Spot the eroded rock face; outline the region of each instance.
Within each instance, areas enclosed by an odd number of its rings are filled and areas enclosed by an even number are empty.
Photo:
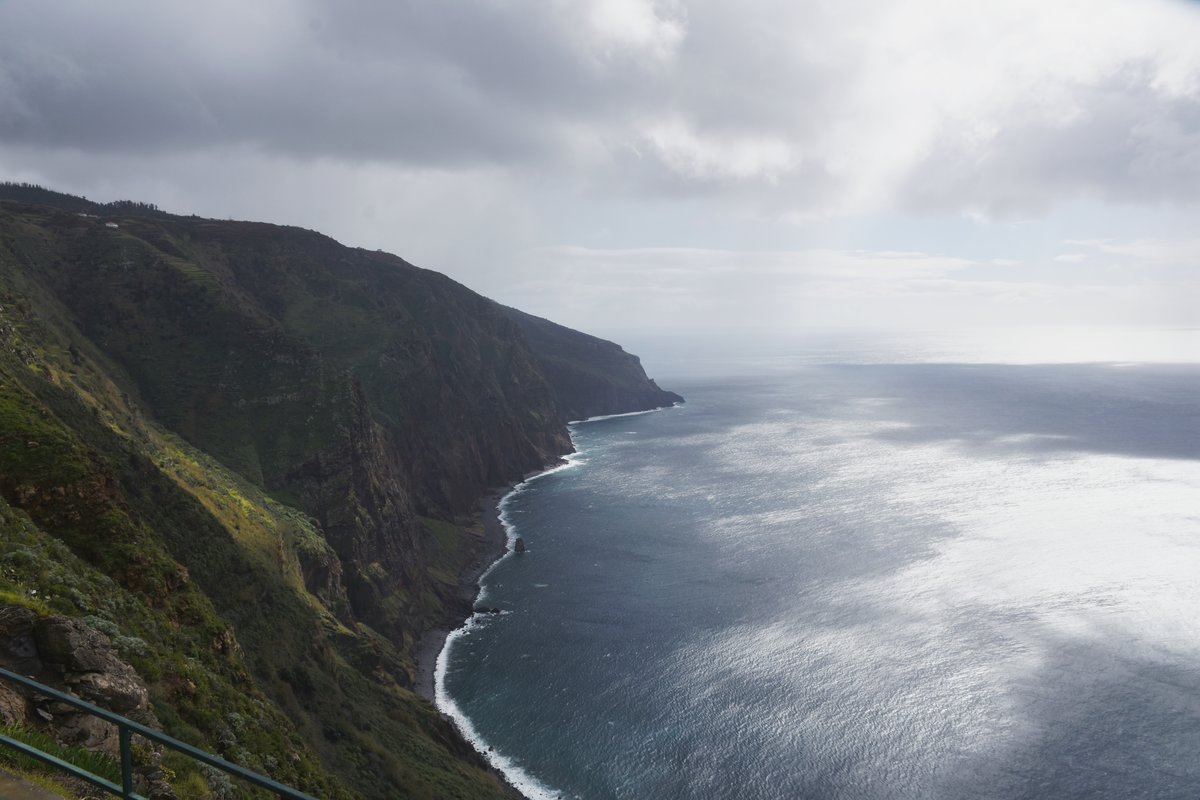
[[[9,605],[0,607],[0,665],[150,727],[161,728],[150,705],[148,690],[134,669],[117,655],[108,636],[82,621],[61,616],[40,617],[28,608]],[[0,680],[0,719],[5,723],[41,728],[62,744],[80,746],[119,758],[119,735],[116,726],[67,704]],[[159,753],[152,753],[149,765],[142,770],[151,797],[162,800],[175,797],[159,769]]]
[[[5,724],[12,724],[25,718],[27,714],[26,698],[14,687],[6,683],[0,683],[0,720]]]
[[[131,669],[113,653],[111,642],[107,636],[81,621],[57,616],[35,619],[33,632],[39,656],[44,663],[51,664],[65,672],[103,672],[113,669]]]
[[[157,721],[150,707],[147,689],[134,669],[117,655],[108,637],[80,620],[53,616],[34,620],[33,631],[38,657],[49,671],[57,675],[72,693],[101,707],[143,723],[157,727]]]
[[[5,605],[0,607],[0,662],[10,670],[24,674],[36,674],[42,670],[42,665],[37,656],[37,648],[33,633],[33,624],[37,617],[31,610],[19,606]],[[0,685],[7,687],[8,683]]]

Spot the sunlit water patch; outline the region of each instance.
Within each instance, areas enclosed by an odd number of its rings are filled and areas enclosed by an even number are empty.
[[[512,612],[478,621],[443,654],[442,689],[502,767],[530,780],[543,795],[588,798],[1182,798],[1200,794],[1200,507],[1200,371],[1188,367],[1006,366],[805,367],[783,377],[683,386],[687,406],[656,414],[577,426],[581,464],[540,479],[508,499],[505,515],[531,551],[500,562],[487,578],[488,603]]]

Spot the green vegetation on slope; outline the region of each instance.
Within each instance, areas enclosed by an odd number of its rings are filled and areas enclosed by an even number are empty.
[[[155,713],[171,734],[325,797],[494,797],[503,790],[444,718],[411,692],[416,641],[424,629],[458,618],[468,606],[457,580],[484,546],[474,507],[486,489],[517,478],[570,448],[564,424],[569,417],[672,403],[619,347],[505,309],[440,276],[387,255],[345,248],[320,234],[274,226],[174,217],[137,204],[105,206],[103,220],[88,202],[27,187],[0,187],[0,195],[37,200],[57,208],[0,201],[0,601],[85,619],[109,637],[148,685]],[[203,796],[212,778],[170,759],[180,793]]]

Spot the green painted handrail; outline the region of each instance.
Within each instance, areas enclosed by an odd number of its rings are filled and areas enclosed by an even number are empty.
[[[0,735],[0,743],[25,755],[62,770],[124,800],[147,800],[133,790],[133,778],[131,736],[135,733],[144,738],[183,753],[194,759],[275,794],[282,800],[318,800],[316,798],[220,758],[132,720],[8,670],[0,667],[0,678],[53,698],[117,726],[119,735],[122,782],[120,786],[90,772],[9,737]]]

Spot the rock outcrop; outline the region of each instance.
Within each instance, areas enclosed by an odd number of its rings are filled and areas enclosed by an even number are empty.
[[[108,637],[83,621],[56,615],[40,617],[25,607],[0,604],[0,666],[157,730],[162,727],[150,705],[148,689],[133,667],[119,657]],[[120,756],[119,734],[114,725],[68,704],[0,680],[0,719],[6,724],[41,729],[63,744],[105,753],[117,760]],[[147,795],[154,800],[166,800],[175,796],[160,769],[161,749],[149,748],[146,762],[137,766]]]

